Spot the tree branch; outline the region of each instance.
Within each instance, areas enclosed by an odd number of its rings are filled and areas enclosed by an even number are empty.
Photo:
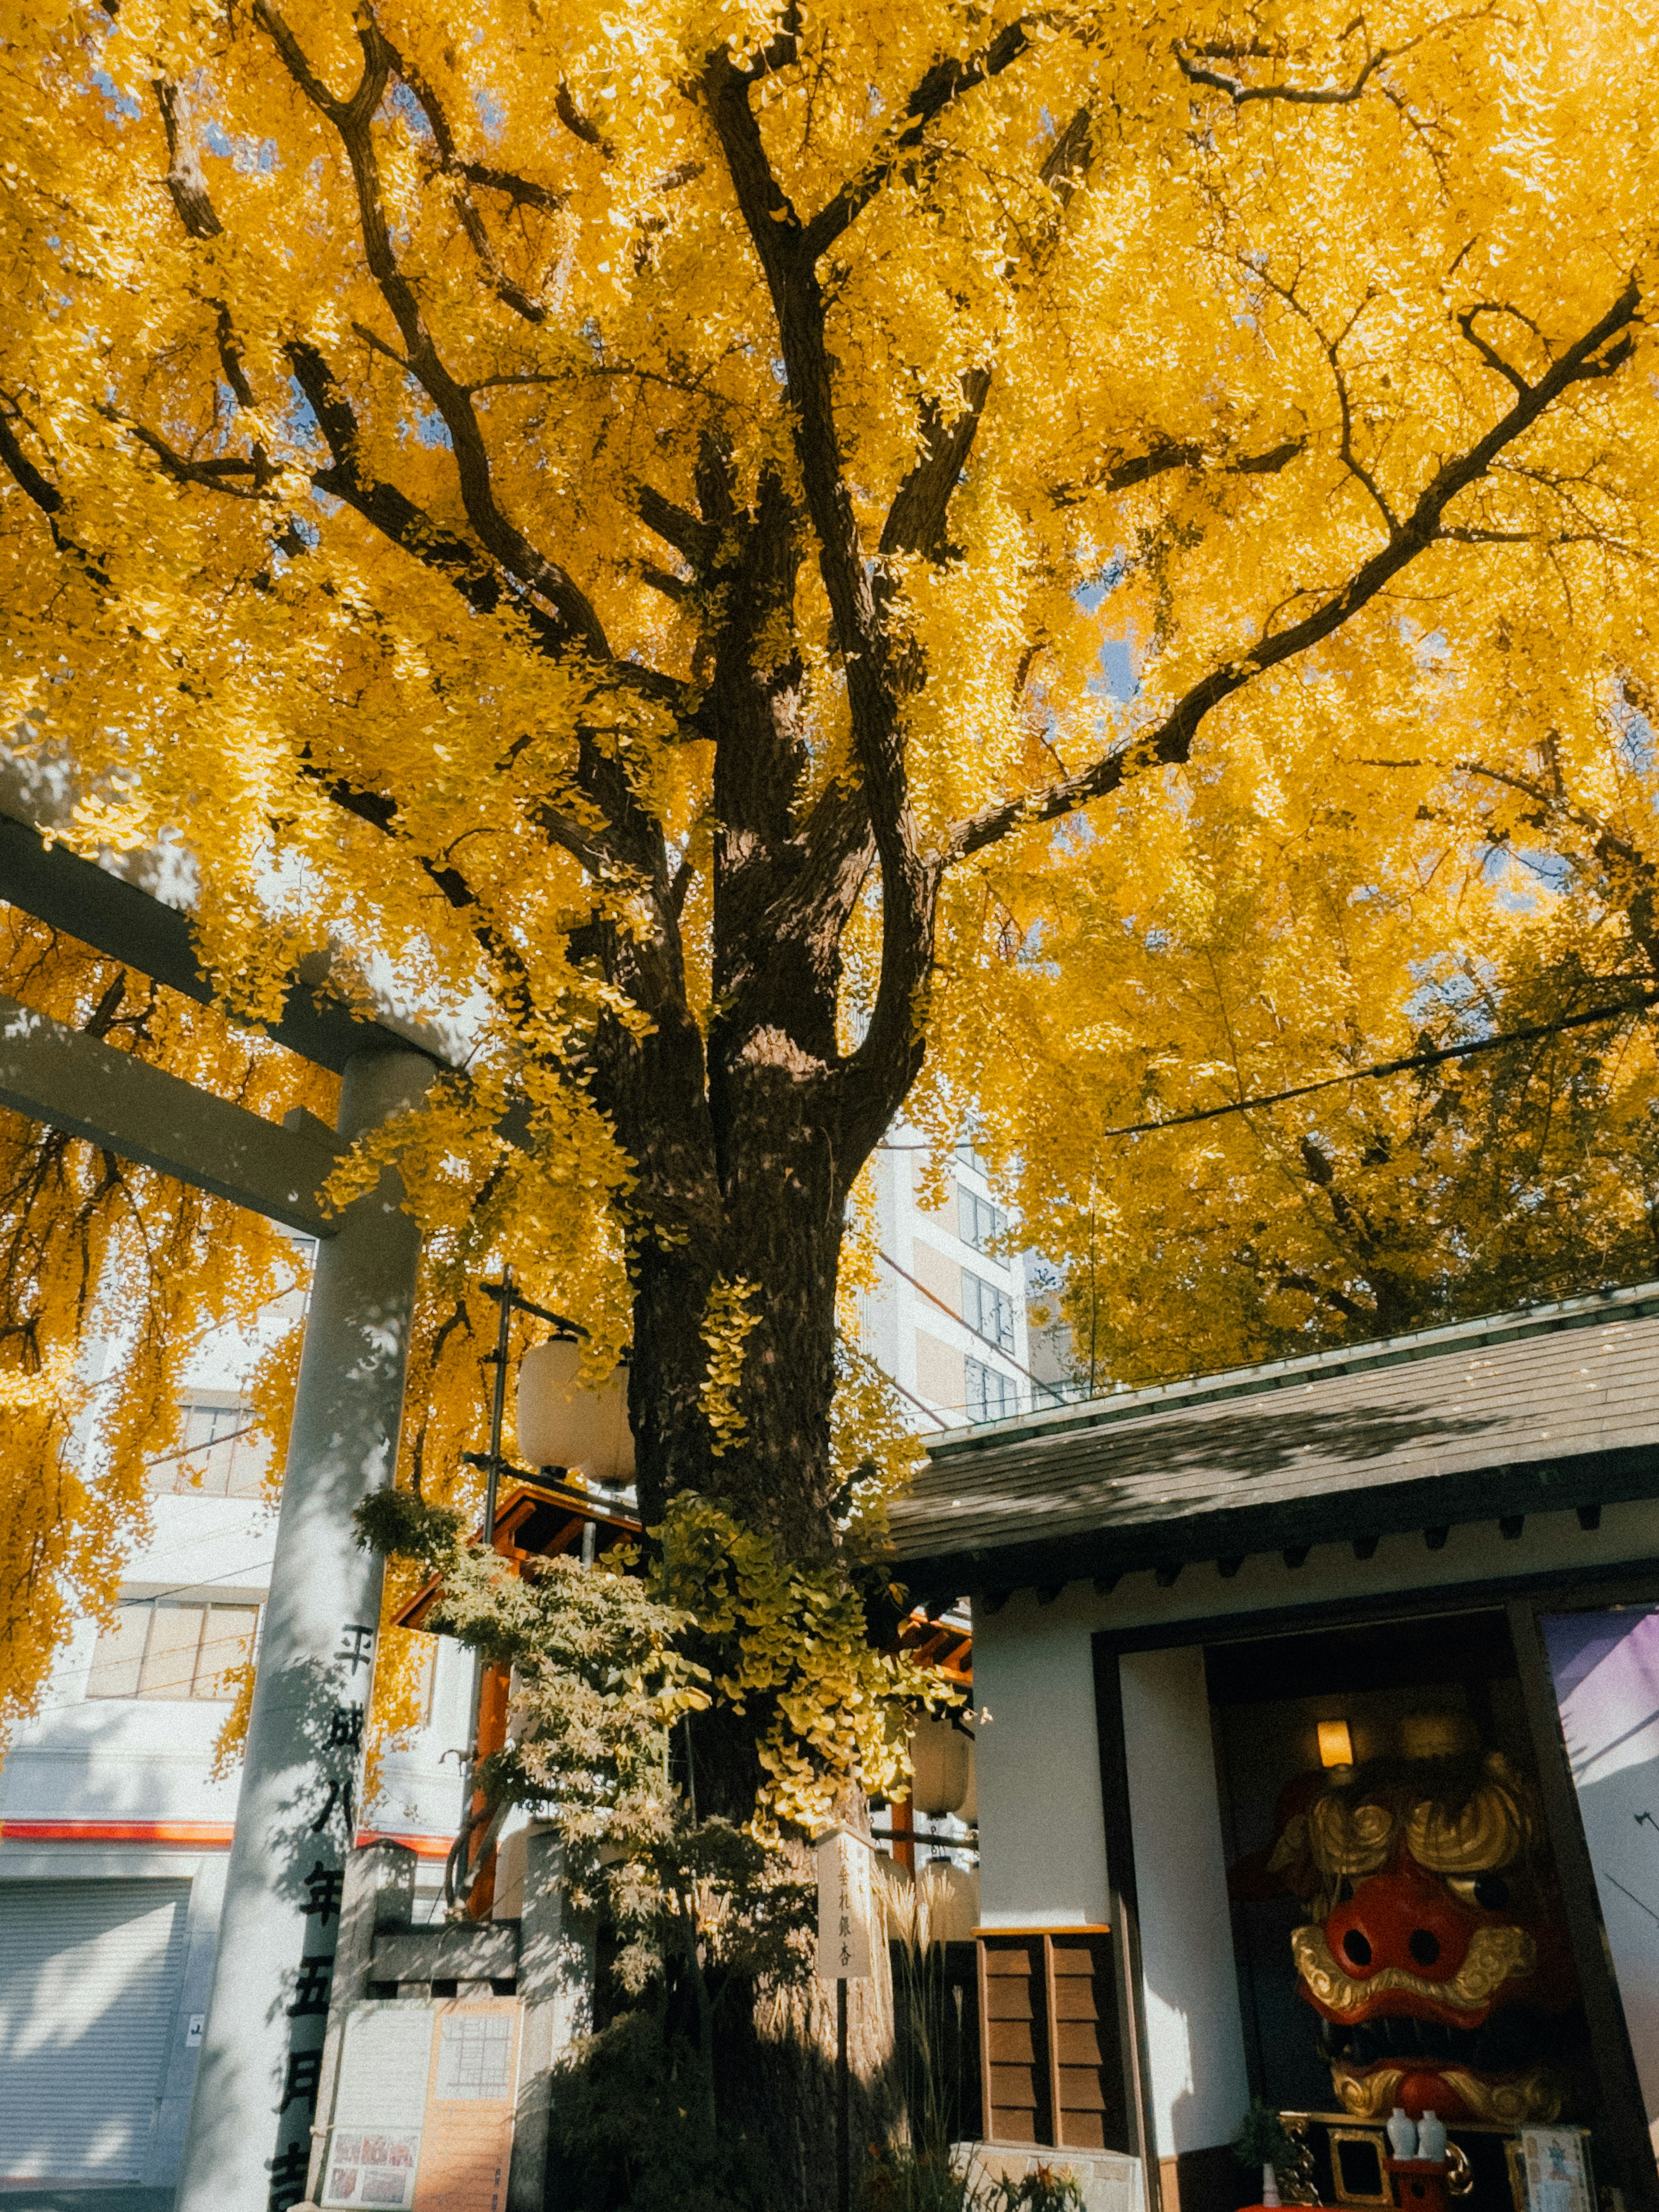
[[[1284,285],[1274,279],[1266,266],[1255,270],[1255,276],[1313,332],[1326,356],[1338,397],[1340,422],[1340,454],[1344,465],[1376,507],[1391,535],[1400,526],[1378,483],[1354,451],[1352,411],[1346,374],[1340,359],[1340,348],[1377,294],[1375,288],[1370,288],[1335,337],[1328,337],[1316,319],[1297,296],[1296,282]]]
[[[1524,378],[1480,333],[1476,326],[1478,319],[1483,314],[1500,314],[1513,312],[1494,303],[1480,302],[1458,314],[1456,321],[1466,339],[1484,362],[1524,398],[1530,388]]]
[[[1147,453],[1108,465],[1074,484],[1060,484],[1051,489],[1049,495],[1058,506],[1071,506],[1093,492],[1116,493],[1138,487],[1162,474],[1178,469],[1202,470],[1211,458],[1199,441],[1171,441],[1154,445]],[[1218,462],[1221,472],[1249,475],[1277,473],[1306,450],[1305,436],[1285,441],[1261,453]]]
[[[1174,50],[1177,64],[1189,81],[1225,93],[1236,107],[1254,100],[1275,100],[1294,104],[1329,106],[1350,104],[1359,100],[1374,72],[1396,54],[1408,50],[1380,48],[1367,58],[1353,83],[1344,88],[1309,88],[1282,83],[1254,87],[1187,58],[1178,41]]]
[[[1253,101],[1275,100],[1294,105],[1336,106],[1352,104],[1362,97],[1371,78],[1387,62],[1401,58],[1430,40],[1444,35],[1457,25],[1479,20],[1492,13],[1492,0],[1486,5],[1452,15],[1394,47],[1381,47],[1367,56],[1352,84],[1336,88],[1304,88],[1283,82],[1254,86],[1188,58],[1192,52],[1211,60],[1228,58],[1280,59],[1284,47],[1258,39],[1236,43],[1176,41],[1173,48],[1177,64],[1189,81],[1224,93],[1236,108]],[[1420,136],[1424,136],[1420,124],[1398,94],[1384,82],[1379,88]],[[1341,35],[1341,43],[1364,25],[1364,16],[1356,16]],[[1431,148],[1431,155],[1438,169],[1442,162]]]
[[[946,865],[990,846],[1019,827],[1061,817],[1121,787],[1133,776],[1154,765],[1185,762],[1204,716],[1266,670],[1287,661],[1334,634],[1429,546],[1445,539],[1442,517],[1454,498],[1483,477],[1498,455],[1527,431],[1573,386],[1613,374],[1633,351],[1632,325],[1641,305],[1640,288],[1633,279],[1607,313],[1559,358],[1471,447],[1442,465],[1385,545],[1309,615],[1214,670],[1188,690],[1156,728],[1083,771],[1032,794],[999,804],[957,823],[945,840],[943,856]]]
[[[930,398],[922,409],[923,453],[895,493],[880,538],[879,550],[884,556],[915,551],[937,562],[946,556],[945,527],[949,506],[974,440],[993,381],[989,367],[969,370],[959,380],[965,406],[948,426],[937,403]]]
[[[97,410],[103,418],[124,430],[155,458],[167,475],[177,482],[198,485],[245,500],[265,497],[268,488],[279,473],[259,447],[251,458],[228,454],[198,462],[180,454],[149,428],[123,416],[108,403],[97,403]],[[231,479],[251,478],[250,488],[243,489]]]
[[[719,533],[708,524],[672,501],[651,484],[641,482],[635,490],[635,504],[647,526],[682,555],[700,578],[713,562]]]
[[[0,409],[0,459],[25,495],[53,523],[64,510],[63,495],[27,457],[13,432],[11,422],[3,407]]]
[[[641,559],[633,563],[634,569],[642,581],[676,605],[684,605],[692,599],[694,587],[690,582],[647,560]]]
[[[969,91],[1002,73],[1024,53],[1030,42],[1030,27],[1040,19],[1035,15],[1017,19],[1004,27],[978,58],[944,57],[933,64],[910,94],[903,112],[908,121],[884,135],[881,146],[858,177],[844,185],[805,226],[802,245],[809,261],[815,262],[841,236],[881,189],[902,156],[921,144],[928,126]]]
[[[359,84],[349,100],[337,101],[313,74],[297,42],[272,0],[254,0],[254,18],[271,38],[292,78],[337,133],[350,164],[356,191],[361,231],[369,270],[403,338],[408,373],[431,400],[449,433],[463,502],[470,525],[491,556],[555,610],[572,643],[580,643],[598,663],[611,663],[612,657],[596,611],[562,566],[541,555],[501,512],[495,500],[488,448],[467,391],[450,374],[426,325],[415,289],[399,267],[386,217],[371,126],[397,59],[367,9],[357,18],[358,40],[365,58]]]
[[[614,148],[591,121],[578,110],[567,82],[561,81],[555,95],[555,111],[559,119],[570,132],[583,143],[599,151],[608,160],[613,156]]]
[[[460,222],[498,298],[521,318],[535,325],[544,320],[546,311],[502,270],[467,185],[476,184],[510,194],[513,204],[532,204],[545,212],[556,212],[568,203],[568,194],[556,194],[520,177],[461,160],[446,112],[434,89],[421,72],[386,40],[395,73],[409,88],[426,116],[437,152],[437,166],[450,179],[453,202]]]
[[[197,150],[189,132],[190,112],[187,97],[174,82],[164,76],[152,81],[152,88],[164,125],[170,165],[163,181],[187,234],[202,240],[222,234],[222,226],[212,205]]]
[[[882,1112],[879,1097],[908,1082],[921,1058],[917,1005],[931,970],[939,863],[922,856],[911,806],[899,711],[900,683],[841,459],[823,300],[811,248],[794,210],[774,179],[750,100],[750,82],[721,47],[705,64],[704,92],[736,195],[769,288],[793,411],[793,442],[845,673],[854,748],[883,877],[881,981],[870,1028],[850,1066],[854,1088],[866,1091],[860,1127]]]
[[[522,1017],[529,1015],[535,1003],[532,980],[526,960],[495,921],[481,911],[482,901],[459,870],[422,852],[403,836],[398,825],[399,803],[393,798],[366,789],[343,774],[329,770],[316,762],[307,744],[299,753],[301,773],[314,782],[334,805],[378,831],[409,854],[453,912],[477,915],[470,927],[478,947],[511,979],[509,988]]]
[[[110,589],[111,579],[103,562],[68,533],[61,520],[64,507],[63,495],[28,459],[13,431],[13,416],[21,420],[21,411],[8,394],[0,396],[0,460],[20,488],[46,519],[56,551],[76,561],[100,591]]]
[[[988,364],[964,373],[959,380],[964,408],[948,427],[937,401],[927,400],[921,412],[922,455],[896,492],[880,538],[879,550],[884,556],[914,550],[936,562],[946,557],[945,530],[949,505],[967,461],[991,389],[993,371]],[[1079,109],[1064,130],[1057,133],[1040,167],[1040,179],[1065,208],[1086,171],[1092,152],[1092,116],[1086,106]]]
[[[854,748],[883,874],[883,981],[860,1057],[903,1065],[921,1056],[915,1026],[915,999],[930,969],[939,866],[920,856],[897,707],[900,687],[841,459],[821,288],[799,216],[776,185],[750,101],[750,85],[721,48],[706,64],[703,87],[740,209],[769,286],[794,416],[794,447],[845,672]]]
[[[362,446],[356,414],[320,351],[307,340],[295,340],[286,348],[287,356],[330,451],[330,465],[312,471],[313,484],[349,507],[399,548],[447,578],[475,612],[493,613],[510,597],[496,568],[470,542],[436,523],[396,488],[362,473]],[[563,634],[541,609],[520,605],[544,644],[555,650]]]

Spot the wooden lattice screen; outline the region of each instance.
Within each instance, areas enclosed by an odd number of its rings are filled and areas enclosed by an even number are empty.
[[[1108,1928],[987,1931],[978,1936],[985,2137],[991,2142],[1065,2148],[1127,2149],[1124,2093]]]

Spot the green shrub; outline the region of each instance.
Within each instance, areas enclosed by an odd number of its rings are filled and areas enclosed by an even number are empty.
[[[1254,2100],[1247,2109],[1241,2129],[1232,2145],[1236,2156],[1246,2168],[1257,2169],[1267,2165],[1280,2166],[1293,2159],[1297,2148],[1277,2109],[1262,2100]]]
[[[775,2197],[763,2157],[740,2132],[708,2125],[704,2065],[693,2039],[671,2031],[660,2009],[645,2007],[620,2014],[610,2026],[579,2044],[555,2074],[552,2124],[560,2172],[549,2197],[566,2212],[775,2212]]]

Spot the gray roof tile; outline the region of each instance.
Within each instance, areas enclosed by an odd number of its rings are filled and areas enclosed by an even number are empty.
[[[1158,1555],[1197,1557],[1361,1532],[1378,1518],[1389,1528],[1659,1492],[1659,1285],[1652,1285],[1294,1361],[1111,1397],[941,1443],[891,1519],[898,1560],[945,1575],[958,1563],[964,1588],[982,1587],[1003,1567],[1023,1577],[1074,1555],[1079,1575],[1119,1559],[1127,1567]]]

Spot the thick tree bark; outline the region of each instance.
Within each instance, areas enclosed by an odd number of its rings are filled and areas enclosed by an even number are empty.
[[[822,1560],[830,1554],[829,1421],[834,1384],[835,1299],[847,1199],[854,1179],[915,1072],[908,1052],[873,1088],[879,1096],[849,1128],[836,1028],[843,932],[875,854],[863,797],[836,785],[812,793],[799,652],[768,646],[794,635],[794,601],[806,521],[775,471],[764,471],[750,503],[740,505],[725,453],[711,437],[700,457],[696,516],[657,500],[646,512],[694,569],[693,592],[710,612],[702,656],[710,678],[692,734],[714,739],[713,1004],[705,1044],[687,1008],[678,911],[659,837],[639,835],[632,858],[651,885],[658,928],[648,941],[598,925],[593,943],[608,979],[653,1014],[657,1027],[644,1042],[613,1024],[597,1040],[592,1085],[639,1173],[631,1412],[642,1505],[648,1526],[678,1489],[715,1492],[797,1559]],[[750,1286],[740,1389],[741,1437],[717,1453],[704,1402],[708,1302],[719,1287]]]

